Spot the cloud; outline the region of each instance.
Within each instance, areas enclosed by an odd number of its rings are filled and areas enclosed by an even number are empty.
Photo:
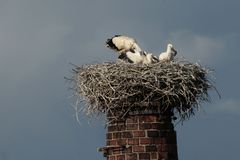
[[[224,40],[220,38],[216,37],[212,37],[203,35],[199,35],[188,31],[179,31],[171,33],[168,39],[172,40],[178,51],[179,52],[178,57],[184,57],[193,61],[201,61],[207,64],[208,63],[217,63],[217,61],[221,61],[224,55],[225,45]]]
[[[209,107],[211,108],[210,111],[212,112],[227,113],[236,114],[240,115],[240,100],[236,99],[227,99],[223,101],[220,101],[220,103],[217,103],[212,106]]]

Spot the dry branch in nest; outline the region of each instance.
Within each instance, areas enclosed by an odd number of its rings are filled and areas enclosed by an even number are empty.
[[[190,117],[199,107],[200,102],[207,101],[209,100],[208,89],[215,88],[209,80],[208,75],[210,70],[203,67],[198,64],[194,64],[184,61],[178,61],[180,62],[162,63],[158,63],[146,65],[138,64],[140,65],[121,62],[116,62],[99,64],[85,65],[75,68],[73,77],[71,78],[74,83],[74,91],[80,99],[86,102],[86,106],[79,106],[84,113],[88,115],[95,115],[101,113],[112,113],[117,118],[124,116],[129,111],[134,107],[135,111],[138,107],[148,108],[146,107],[158,106],[162,111],[168,108],[172,109],[183,120]]]

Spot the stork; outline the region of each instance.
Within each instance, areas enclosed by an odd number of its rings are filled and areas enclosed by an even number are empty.
[[[148,53],[144,51],[139,52],[137,51],[131,52],[133,51],[130,51],[126,52],[126,54],[121,54],[118,58],[128,62],[130,63],[139,64],[150,64],[159,62],[160,61],[156,58],[158,57],[153,56],[153,54],[152,53]]]
[[[167,50],[164,52],[162,52],[159,56],[160,63],[161,62],[168,62],[172,61],[177,54],[177,52],[174,48],[172,44],[168,44],[167,46]]]
[[[146,61],[145,59],[144,64],[150,64],[159,62],[159,59],[154,55],[152,54],[154,53],[149,53],[144,51],[146,56]]]
[[[116,51],[120,54],[125,53],[129,51],[133,52],[137,51],[135,52],[140,52],[141,50],[141,49],[137,43],[137,41],[133,38],[121,35],[116,35],[114,36],[106,41],[106,46],[111,49]]]

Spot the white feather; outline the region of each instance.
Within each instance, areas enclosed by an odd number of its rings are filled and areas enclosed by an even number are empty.
[[[158,62],[157,58],[153,56],[153,54],[145,52],[137,52],[139,51],[132,52],[128,51],[126,54],[127,56],[133,63],[138,64],[150,64]]]
[[[145,56],[141,55],[141,53],[136,51],[134,52],[130,52],[129,50],[126,54],[129,59],[134,63],[136,64],[140,64],[143,63],[144,57]]]
[[[177,52],[174,48],[172,44],[168,44],[167,46],[167,50],[166,51],[161,53],[159,56],[160,63],[161,62],[169,62],[173,60],[177,53]]]
[[[109,40],[113,43],[115,48],[116,48],[119,53],[125,53],[129,51],[136,51],[140,52],[141,50],[141,49],[137,43],[137,41],[133,38],[125,36],[119,35],[117,36],[115,36],[110,39]],[[108,45],[108,47],[112,49],[111,46]],[[106,43],[108,44],[108,42]]]

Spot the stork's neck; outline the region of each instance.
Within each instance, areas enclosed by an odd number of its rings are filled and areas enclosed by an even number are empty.
[[[171,53],[171,48],[169,47],[167,47],[167,51],[165,52],[170,53]]]
[[[134,50],[139,52],[142,51],[140,47],[138,45],[134,43],[133,46]]]

